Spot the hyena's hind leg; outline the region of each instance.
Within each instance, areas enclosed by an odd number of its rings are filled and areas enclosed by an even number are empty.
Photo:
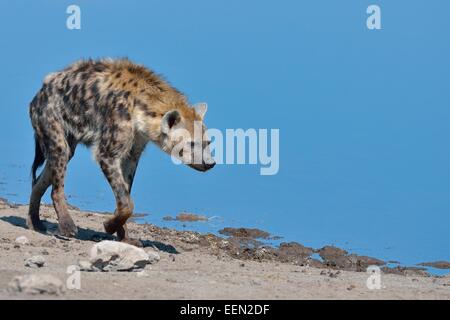
[[[63,126],[57,118],[53,117],[50,111],[42,115],[37,124],[39,133],[41,146],[45,152],[46,164],[45,174],[48,174],[52,188],[51,196],[58,219],[58,230],[60,235],[68,237],[72,237],[76,236],[78,230],[68,212],[67,204],[65,199],[64,188],[64,182],[67,165],[75,150],[76,144],[75,140],[71,136],[67,136]]]
[[[39,214],[40,205],[41,199],[50,185],[51,183],[51,179],[50,170],[48,165],[46,165],[41,174],[32,187],[32,191],[30,199],[29,210],[28,214],[27,223],[28,228],[35,231],[43,232],[47,231],[45,226],[40,219]]]
[[[41,200],[48,188],[52,183],[52,173],[51,164],[47,162],[42,172],[36,180],[35,177],[37,168],[45,161],[44,152],[39,141],[44,141],[44,139],[39,139],[38,135],[36,135],[36,149],[35,162],[33,165],[33,181],[28,212],[27,225],[29,229],[36,231],[45,232],[47,229],[39,217],[39,211],[41,204]],[[77,144],[74,138],[70,136],[67,140],[70,150],[69,160],[73,157]]]
[[[68,209],[65,197],[64,186],[64,180],[65,178],[67,165],[70,159],[70,148],[60,146],[57,153],[50,159],[48,161],[51,171],[51,177],[52,191],[51,196],[58,219],[58,228],[60,235],[68,237],[75,237],[78,231],[77,227],[68,212]]]
[[[64,179],[68,163],[75,153],[76,143],[71,137],[67,139],[60,137],[57,139],[45,139],[46,143],[45,148],[48,153],[44,169],[33,185],[31,193],[27,224],[30,229],[37,231],[45,232],[46,228],[39,217],[39,210],[42,197],[45,193],[50,185],[53,186],[51,195],[56,213],[58,217],[58,227],[60,235],[69,236],[75,236],[77,233],[77,227],[68,213],[66,201],[64,194]]]

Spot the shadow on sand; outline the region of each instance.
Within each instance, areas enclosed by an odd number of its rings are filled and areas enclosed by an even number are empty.
[[[80,227],[78,227],[78,232],[76,238],[83,241],[90,241],[99,242],[105,240],[116,240],[116,237],[106,233]],[[171,245],[163,243],[158,241],[144,240],[140,239],[144,247],[152,247],[164,252],[174,254],[180,253]],[[26,229],[27,229],[26,221],[24,218],[15,216],[8,216],[4,217],[0,217],[0,220],[4,221],[12,225]],[[58,227],[57,223],[54,223],[43,220],[43,222],[48,231],[42,234],[59,237],[57,234]]]

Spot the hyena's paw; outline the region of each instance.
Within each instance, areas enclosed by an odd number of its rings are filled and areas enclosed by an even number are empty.
[[[36,220],[34,221],[30,218],[28,218],[27,221],[27,225],[28,229],[38,232],[43,232],[44,234],[47,230],[46,226],[44,224],[41,220]]]
[[[118,226],[114,219],[112,218],[113,219],[109,219],[103,222],[104,228],[107,233],[112,235],[113,234],[117,232]]]
[[[123,238],[123,239],[119,241],[122,242],[141,248],[143,247],[143,243],[140,240],[131,238]]]
[[[77,227],[73,221],[70,217],[65,217],[67,218],[61,219],[58,222],[58,231],[61,236],[68,237],[74,237],[77,235],[78,231]]]

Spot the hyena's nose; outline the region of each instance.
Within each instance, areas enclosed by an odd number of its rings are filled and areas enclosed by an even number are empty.
[[[205,163],[205,166],[207,170],[209,170],[213,168],[216,164],[217,163],[214,162],[210,163]]]

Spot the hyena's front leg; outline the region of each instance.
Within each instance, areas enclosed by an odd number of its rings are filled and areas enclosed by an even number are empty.
[[[122,174],[126,183],[127,183],[129,192],[131,195],[131,191],[136,171],[139,160],[142,153],[145,147],[145,142],[143,142],[138,139],[136,139],[132,148],[128,156],[123,159],[121,163]]]
[[[122,160],[121,165],[122,175],[128,187],[129,194],[131,194],[134,179],[139,159],[145,147],[145,144],[135,144],[135,145],[130,152],[129,156],[128,156]],[[124,226],[118,227],[117,232],[118,238],[122,240],[137,246],[142,246],[141,242],[129,238],[128,232],[126,224],[122,225]]]
[[[118,240],[124,242],[137,246],[142,246],[142,243],[138,240],[132,239],[128,237],[128,233],[125,225],[127,220],[132,216],[134,206],[130,196],[129,186],[125,179],[122,170],[120,159],[101,159],[100,164],[101,168],[109,183],[114,193],[116,200],[116,209],[114,217],[109,219],[104,222],[104,226],[107,233],[112,234],[117,233]]]

